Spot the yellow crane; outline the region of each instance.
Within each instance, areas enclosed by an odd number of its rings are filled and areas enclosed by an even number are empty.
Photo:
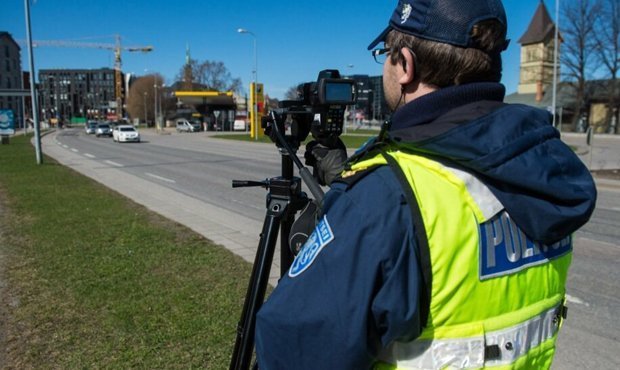
[[[115,73],[115,89],[116,111],[118,118],[121,118],[122,114],[122,96],[121,51],[136,52],[149,52],[153,50],[153,46],[121,46],[121,35],[115,35],[115,44],[103,43],[83,42],[63,40],[33,40],[32,43],[33,47],[47,46],[56,47],[85,48],[94,48],[110,50],[114,50],[115,61],[114,65]]]

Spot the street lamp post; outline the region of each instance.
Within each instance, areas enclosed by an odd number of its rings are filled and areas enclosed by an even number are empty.
[[[145,125],[149,126],[148,125],[148,120],[147,109],[146,100],[148,93],[146,92],[144,92],[144,97],[143,95],[144,101],[144,111]]]
[[[159,87],[156,82],[155,77],[154,78],[154,119],[157,130],[159,130],[159,113],[157,107],[158,91],[158,87]]]
[[[165,121],[165,115],[162,108],[162,100],[164,96],[165,92],[164,88],[167,86],[163,83],[160,85],[155,85],[161,90],[156,98],[156,103],[159,120],[157,122],[157,129],[159,130],[163,130],[163,125]]]
[[[252,35],[253,39],[254,60],[253,81],[254,79],[253,90],[253,95],[254,97],[252,109],[252,125],[254,132],[255,140],[258,140],[258,110],[257,106],[258,102],[257,97],[257,44],[257,40],[256,35],[252,32],[243,28],[239,28],[237,33],[243,33]]]

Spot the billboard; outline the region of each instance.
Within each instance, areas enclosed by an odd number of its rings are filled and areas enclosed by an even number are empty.
[[[0,110],[0,135],[10,135],[15,133],[14,126],[14,118],[13,111],[11,110]]]

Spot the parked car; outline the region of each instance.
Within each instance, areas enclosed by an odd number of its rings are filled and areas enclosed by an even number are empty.
[[[202,126],[200,122],[195,121],[191,121],[191,122],[186,119],[177,119],[176,122],[176,128],[177,132],[197,132],[201,131]]]
[[[95,134],[96,132],[97,122],[95,121],[88,121],[85,125],[85,130],[86,134]]]
[[[112,129],[108,123],[101,123],[97,125],[95,134],[97,137],[104,136],[112,136]]]
[[[234,121],[233,126],[233,130],[236,131],[246,131],[247,129],[246,121],[238,119]]]
[[[113,140],[116,142],[140,142],[140,135],[138,131],[134,127],[130,125],[119,125],[114,128],[112,132]]]

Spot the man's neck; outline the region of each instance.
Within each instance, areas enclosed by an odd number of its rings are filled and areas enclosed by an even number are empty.
[[[430,93],[431,93],[436,91],[440,89],[434,86],[419,82],[409,85],[405,90],[403,105],[408,103]]]

